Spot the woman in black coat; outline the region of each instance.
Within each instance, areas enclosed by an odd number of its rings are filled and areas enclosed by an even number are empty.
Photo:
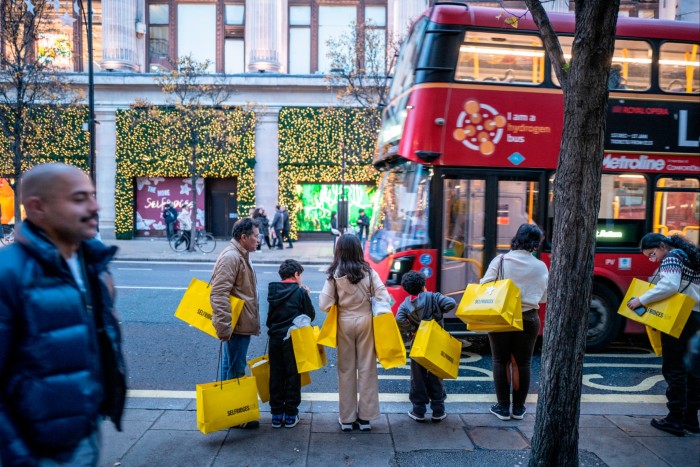
[[[253,219],[258,221],[259,225],[259,232],[261,237],[262,237],[270,250],[272,247],[270,240],[269,220],[266,215],[264,208],[260,207],[255,209],[255,211],[253,215]],[[260,251],[262,243],[262,238],[258,245],[257,250]]]

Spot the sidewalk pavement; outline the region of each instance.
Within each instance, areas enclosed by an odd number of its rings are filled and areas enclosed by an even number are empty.
[[[534,404],[528,404],[528,412],[523,420],[500,421],[488,411],[490,403],[451,403],[447,403],[448,416],[442,423],[416,423],[405,414],[412,406],[407,402],[381,403],[381,419],[372,422],[372,433],[361,432],[341,433],[338,424],[337,402],[303,400],[300,409],[301,422],[296,427],[272,429],[268,404],[261,405],[261,427],[253,430],[230,429],[204,435],[196,429],[196,402],[192,399],[154,399],[128,398],[122,433],[116,432],[110,423],[104,422],[101,465],[106,467],[121,466],[265,466],[284,465],[307,466],[395,466],[405,467],[434,465],[490,466],[521,466],[527,464],[534,427]],[[580,465],[622,467],[697,466],[700,459],[700,435],[687,435],[681,438],[659,431],[649,425],[650,416],[666,413],[662,404],[638,404],[582,403],[579,430]]]
[[[216,247],[213,252],[206,254],[199,251],[191,252],[176,252],[171,249],[166,239],[162,238],[140,238],[132,240],[103,240],[106,245],[116,245],[119,249],[116,255],[116,260],[145,261],[174,261],[215,262],[220,252],[229,244],[230,240],[218,239]],[[264,244],[260,251],[251,254],[251,260],[253,264],[279,264],[284,260],[289,258],[298,260],[304,265],[329,265],[333,257],[333,243],[331,239],[326,240],[304,240],[293,242],[294,248],[288,248],[288,243],[283,250],[275,249],[271,250]]]
[[[271,429],[269,405],[261,404],[261,428],[254,430],[229,429],[203,436],[196,428],[196,402],[187,392],[180,399],[129,397],[121,434],[110,423],[104,422],[101,466],[259,466],[282,465],[317,466],[424,466],[428,465],[501,466],[527,465],[533,428],[535,404],[529,404],[524,420],[502,422],[488,412],[492,402],[459,403],[447,401],[448,418],[442,422],[418,424],[405,414],[411,407],[409,401],[381,403],[381,418],[374,422],[372,433],[341,433],[337,421],[337,402],[327,402],[337,395],[305,393],[300,408],[301,423],[292,429]],[[649,425],[651,417],[665,416],[665,404],[582,402],[579,431],[580,465],[621,467],[644,466],[698,466],[700,458],[700,434],[679,438],[655,429]],[[215,252],[174,253],[164,239],[136,239],[131,241],[105,240],[107,244],[119,246],[117,259],[140,261],[189,261],[214,262],[228,242],[219,240]],[[332,259],[332,241],[306,241],[295,242],[293,249],[269,250],[264,245],[261,252],[251,254],[253,264],[279,264],[283,259],[294,258],[305,264],[328,265]]]

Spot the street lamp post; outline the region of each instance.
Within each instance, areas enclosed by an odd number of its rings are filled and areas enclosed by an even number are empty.
[[[86,24],[86,28],[88,61],[88,118],[89,148],[88,163],[89,175],[93,183],[96,184],[95,149],[95,109],[94,86],[93,49],[93,15],[92,0],[87,0],[87,11],[84,9],[83,0],[80,0],[80,9],[83,14],[83,20]]]

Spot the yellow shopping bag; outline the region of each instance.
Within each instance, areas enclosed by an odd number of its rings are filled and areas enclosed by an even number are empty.
[[[661,335],[659,331],[649,326],[645,326],[646,332],[648,337],[650,341],[651,346],[656,356],[662,356],[662,350]]]
[[[317,370],[323,366],[323,357],[325,357],[325,351],[322,358],[320,350],[324,349],[316,343],[316,335],[312,326],[306,326],[291,330],[291,335],[294,352],[297,365],[297,371],[300,373]]]
[[[411,358],[437,376],[444,379],[456,379],[458,374],[462,343],[453,337],[446,331],[435,321],[422,321],[419,327],[413,342],[410,354]]]
[[[179,318],[194,327],[218,339],[212,323],[212,308],[210,304],[210,297],[211,287],[206,283],[193,277],[175,313],[175,317]],[[237,321],[241,313],[245,301],[233,296],[229,296],[232,313],[232,327],[235,327]]]
[[[492,332],[502,332],[523,331],[523,322],[522,318],[518,319],[514,318],[513,324],[491,324],[471,323],[467,323],[467,330],[471,331]],[[522,311],[519,315],[522,316]]]
[[[327,314],[319,335],[317,340],[318,344],[333,348],[337,348],[337,328],[338,312],[337,305],[333,305]]]
[[[505,325],[512,325],[520,320],[520,330],[522,330],[522,309],[520,291],[516,285],[509,279],[481,284],[468,284],[455,316],[467,324],[471,323]]]
[[[256,380],[258,394],[261,402],[268,402],[270,399],[269,387],[270,377],[270,372],[269,355],[264,355],[248,361],[248,366],[252,375]]]
[[[373,317],[373,322],[374,344],[378,360],[384,369],[389,369],[405,365],[406,363],[406,349],[395,318],[392,313],[384,313]]]
[[[197,427],[205,434],[260,419],[256,381],[255,377],[245,377],[237,379],[196,385]]]
[[[646,325],[677,338],[679,337],[690,315],[695,304],[694,300],[688,296],[681,293],[676,293],[672,296],[663,300],[648,305],[645,312],[640,315],[627,307],[627,303],[634,297],[639,297],[655,286],[650,283],[634,278],[619,308],[618,313],[628,318]]]
[[[303,387],[311,384],[312,380],[309,372],[303,372],[305,373],[300,373],[301,379],[301,387]]]

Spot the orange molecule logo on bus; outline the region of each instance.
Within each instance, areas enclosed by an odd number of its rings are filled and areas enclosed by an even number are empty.
[[[499,114],[498,111],[489,105],[480,103],[476,100],[468,100],[465,104],[457,119],[457,129],[454,130],[453,135],[456,140],[460,141],[468,148],[475,151],[478,151],[485,156],[489,156],[493,154],[496,146],[502,138],[507,121],[505,117]]]

